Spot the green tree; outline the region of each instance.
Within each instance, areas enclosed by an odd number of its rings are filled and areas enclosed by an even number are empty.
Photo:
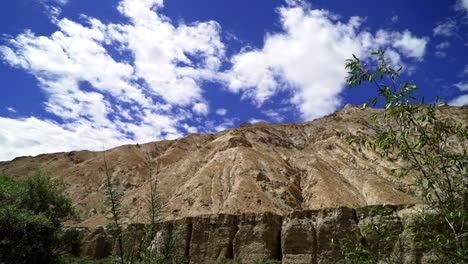
[[[185,237],[187,229],[186,225],[182,224],[177,226],[159,241],[157,241],[160,245],[156,245],[156,239],[159,233],[170,230],[163,230],[164,228],[162,214],[164,207],[162,200],[157,190],[158,182],[158,175],[160,171],[158,159],[153,159],[149,153],[146,153],[144,158],[145,162],[145,167],[147,168],[149,187],[149,192],[146,197],[147,207],[147,222],[145,226],[145,230],[146,236],[144,237],[141,255],[141,263],[150,264],[183,264],[188,262],[187,258],[180,251],[180,246]]]
[[[106,204],[111,217],[107,218],[111,221],[108,226],[111,234],[117,243],[119,263],[124,264],[125,260],[124,258],[125,256],[123,241],[124,241],[124,230],[123,226],[121,222],[121,201],[123,194],[119,187],[113,183],[112,178],[112,173],[111,169],[108,164],[107,159],[104,152],[103,156],[104,164],[102,171],[105,177],[105,184]]]
[[[161,199],[157,190],[157,175],[159,172],[159,166],[156,160],[153,160],[148,153],[145,156],[145,163],[148,173],[149,192],[146,197],[147,207],[147,222],[144,227],[144,235],[141,241],[136,241],[135,230],[129,230],[122,224],[122,210],[121,201],[123,194],[119,187],[112,181],[112,169],[109,165],[105,155],[102,171],[105,177],[105,185],[106,203],[108,210],[110,223],[109,227],[112,235],[117,244],[118,262],[123,263],[166,264],[182,264],[187,263],[187,258],[179,251],[181,242],[185,238],[186,230],[186,226],[182,225],[176,226],[167,236],[163,236],[158,245],[155,245],[158,233],[162,232],[163,222],[162,216],[163,204]]]
[[[61,254],[77,250],[79,234],[74,232],[68,232],[63,229],[63,222],[77,215],[70,200],[64,193],[64,184],[60,181],[51,179],[47,176],[38,173],[35,175],[18,181],[8,176],[0,176],[0,263],[57,263]]]
[[[436,263],[468,263],[468,186],[467,163],[468,131],[466,125],[444,116],[443,111],[445,104],[442,99],[436,98],[433,104],[424,104],[424,100],[418,101],[415,94],[419,88],[412,82],[397,83],[403,68],[395,69],[387,62],[383,51],[379,51],[372,54],[377,59],[366,63],[354,56],[346,62],[346,67],[349,71],[347,82],[350,87],[358,86],[364,83],[374,85],[378,92],[378,97],[370,99],[364,106],[379,104],[385,108],[381,114],[372,116],[373,119],[382,121],[386,126],[376,138],[370,140],[363,137],[354,139],[350,142],[357,144],[360,148],[364,146],[368,150],[376,151],[383,157],[392,157],[400,160],[404,165],[397,167],[392,170],[397,177],[409,177],[414,180],[414,192],[427,203],[429,210],[422,213],[417,221],[411,227],[416,235],[415,240],[419,246],[433,250]]]

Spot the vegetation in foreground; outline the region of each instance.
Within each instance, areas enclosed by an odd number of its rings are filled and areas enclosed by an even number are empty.
[[[65,264],[110,264],[115,263],[115,260],[110,259],[96,260],[92,260],[81,258],[67,258],[64,263]],[[269,260],[257,261],[250,263],[241,262],[230,259],[221,259],[223,260],[219,260],[211,262],[211,264],[279,264],[282,262],[275,260]],[[162,262],[165,263],[172,264],[172,262]]]
[[[392,169],[396,177],[411,177],[415,179],[413,187],[414,193],[427,203],[427,209],[421,212],[404,228],[411,231],[411,243],[403,243],[396,234],[384,224],[391,222],[393,216],[386,211],[376,212],[363,211],[363,214],[375,213],[383,220],[379,223],[370,223],[356,230],[356,242],[343,240],[339,244],[344,258],[341,263],[405,263],[404,256],[398,253],[411,251],[419,248],[431,253],[427,261],[435,263],[468,263],[468,176],[467,172],[468,160],[466,145],[468,145],[468,128],[463,124],[443,119],[440,114],[441,108],[446,104],[438,98],[431,104],[425,104],[423,99],[420,103],[414,95],[419,88],[413,82],[397,83],[402,68],[395,69],[385,60],[385,52],[379,51],[372,54],[377,58],[369,65],[354,56],[347,62],[346,67],[349,71],[347,82],[351,88],[366,83],[376,87],[379,97],[370,99],[364,106],[382,103],[385,109],[383,113],[372,118],[385,124],[385,128],[373,141],[363,137],[350,141],[359,148],[378,152],[382,158],[390,158],[401,162],[394,164],[405,164]],[[372,235],[377,243],[393,243],[390,248],[383,246],[374,246],[366,244],[365,235]]]
[[[66,230],[62,227],[64,221],[76,216],[71,200],[65,196],[63,183],[57,180],[53,180],[46,176],[39,173],[18,181],[8,176],[0,175],[0,263],[59,263],[61,254],[76,254],[80,245],[80,234],[74,230]]]

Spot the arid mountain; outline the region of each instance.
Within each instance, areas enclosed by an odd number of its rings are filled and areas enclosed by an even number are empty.
[[[389,172],[395,161],[380,158],[374,153],[358,150],[348,144],[349,140],[358,135],[374,135],[384,127],[380,123],[370,120],[368,116],[382,110],[370,109],[362,110],[358,107],[348,105],[343,109],[323,118],[309,122],[273,125],[265,123],[244,124],[239,127],[213,134],[192,134],[178,140],[154,142],[140,145],[126,145],[102,152],[82,151],[39,155],[35,157],[21,157],[0,165],[0,173],[18,177],[33,174],[38,169],[54,178],[61,178],[67,185],[67,189],[81,215],[81,222],[74,224],[86,227],[94,227],[106,223],[104,199],[104,176],[101,170],[105,157],[112,170],[113,178],[124,191],[123,207],[127,222],[144,222],[146,195],[149,189],[150,177],[145,155],[149,158],[154,173],[153,180],[157,179],[159,191],[165,203],[165,216],[168,220],[210,214],[232,214],[272,212],[277,215],[284,216],[296,210],[312,210],[342,206],[353,207],[381,204],[413,204],[421,202],[408,193],[409,180],[398,180]],[[468,124],[468,107],[445,107],[443,115]]]

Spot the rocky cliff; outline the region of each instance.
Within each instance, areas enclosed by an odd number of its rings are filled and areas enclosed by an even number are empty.
[[[430,256],[430,252],[416,246],[410,238],[409,230],[404,228],[423,207],[422,205],[412,206],[387,206],[364,207],[359,210],[344,207],[315,210],[295,211],[283,216],[277,215],[272,213],[231,215],[224,214],[189,217],[166,223],[166,230],[172,230],[174,226],[183,223],[187,225],[186,234],[181,244],[181,250],[190,260],[190,264],[208,264],[215,260],[234,259],[243,263],[252,263],[256,261],[269,259],[278,260],[285,264],[326,264],[338,262],[342,257],[338,243],[345,240],[351,243],[356,241],[356,232],[363,234],[367,244],[372,245],[382,242],[373,240],[372,236],[366,236],[363,226],[370,222],[387,225],[397,236],[387,242],[384,252],[399,260],[399,263],[426,263]],[[113,247],[113,243],[104,226],[93,229],[83,229],[85,236],[85,243],[82,254],[91,258],[102,258],[110,255]],[[361,210],[380,208],[392,215],[391,221],[382,222],[382,218],[377,214],[366,214]],[[130,244],[137,242],[142,229],[142,225],[134,225],[132,233],[135,237],[130,237]],[[402,248],[393,245],[404,245]]]

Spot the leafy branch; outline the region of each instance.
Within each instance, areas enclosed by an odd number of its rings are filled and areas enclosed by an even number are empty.
[[[384,51],[378,51],[371,54],[376,57],[375,64],[369,64],[354,56],[345,62],[349,75],[346,80],[347,84],[352,88],[367,83],[372,85],[378,90],[378,97],[370,98],[363,106],[364,110],[370,105],[375,106],[382,102],[384,107],[382,113],[371,117],[375,120],[380,119],[385,124],[385,128],[373,141],[363,137],[355,138],[350,142],[371,151],[377,151],[383,157],[390,156],[402,160],[404,165],[392,170],[400,177],[414,177],[414,186],[419,196],[429,205],[431,213],[425,213],[413,228],[418,234],[418,244],[435,249],[437,261],[447,261],[451,263],[468,262],[468,231],[465,223],[468,222],[468,181],[467,168],[468,160],[466,151],[468,144],[468,131],[466,125],[457,122],[444,116],[443,109],[445,104],[442,98],[436,98],[433,104],[424,104],[424,98],[419,104],[415,94],[419,88],[412,82],[397,83],[403,68],[394,69],[386,59]]]

